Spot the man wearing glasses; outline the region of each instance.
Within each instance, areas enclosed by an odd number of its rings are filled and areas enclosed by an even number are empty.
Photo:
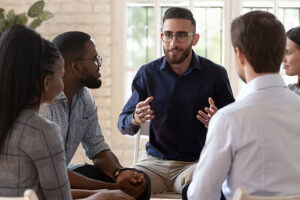
[[[226,70],[221,66],[214,63],[207,59],[197,55],[191,48],[197,44],[200,36],[196,32],[196,23],[190,10],[184,8],[172,7],[165,12],[163,19],[163,28],[161,36],[165,56],[145,65],[140,68],[135,77],[132,84],[132,94],[119,117],[118,126],[119,130],[124,134],[134,135],[145,121],[150,120],[150,134],[149,141],[146,145],[147,154],[135,167],[147,173],[150,177],[151,181],[152,193],[155,194],[167,191],[175,192],[181,194],[183,189],[191,180],[192,175],[200,154],[205,142],[207,121],[209,121],[210,113],[214,112],[216,109],[212,100],[214,98],[215,105],[220,108],[234,101]],[[202,119],[198,112],[204,109],[206,106],[208,111],[207,118]],[[202,121],[197,120],[197,114]]]
[[[77,191],[72,190],[73,198],[81,198],[92,194],[99,189],[110,189],[105,193],[109,193],[110,199],[116,200],[119,199],[132,199],[129,195],[140,200],[150,199],[150,184],[146,183],[147,176],[140,171],[130,168],[123,168],[104,139],[98,120],[97,108],[93,98],[88,88],[95,89],[101,86],[101,79],[100,68],[102,64],[102,59],[98,54],[94,40],[88,34],[81,32],[73,31],[62,33],[56,37],[53,42],[59,49],[64,57],[65,63],[64,90],[55,100],[53,104],[48,106],[44,105],[40,108],[40,114],[56,123],[62,128],[62,137],[65,143],[66,163],[68,165],[73,157],[80,143],[81,143],[88,158],[92,160],[94,165],[80,165],[69,169],[68,172],[70,183],[72,189],[82,189]],[[128,194],[120,192],[120,189]]]

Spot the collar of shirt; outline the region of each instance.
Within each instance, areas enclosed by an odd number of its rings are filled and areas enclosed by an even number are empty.
[[[238,96],[236,100],[237,101],[241,100],[250,94],[258,90],[269,89],[269,88],[280,87],[286,87],[286,85],[284,81],[280,75],[276,73],[277,74],[273,73],[275,74],[270,74],[259,76],[250,81],[244,88],[240,94]]]
[[[190,64],[189,68],[183,75],[189,74],[193,69],[200,69],[202,68],[200,63],[199,58],[194,52],[192,49],[192,60]],[[167,62],[165,58],[165,57],[164,55],[162,62],[161,67],[160,65],[160,70],[163,70],[167,68],[168,66],[170,69],[170,65]]]
[[[63,100],[67,101],[67,98],[64,92],[63,91],[54,99],[59,101],[61,100]],[[73,99],[77,96],[81,94],[83,92],[84,88],[81,89],[77,92],[74,94]]]
[[[56,97],[56,100],[62,100],[67,99],[63,91]]]

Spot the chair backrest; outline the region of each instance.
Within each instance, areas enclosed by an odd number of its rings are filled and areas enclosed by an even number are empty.
[[[138,160],[140,145],[140,137],[141,135],[148,136],[149,134],[149,129],[150,121],[146,121],[145,123],[140,126],[140,129],[136,135],[135,142],[134,160],[134,164],[135,164],[139,161]],[[170,192],[166,192],[159,194],[151,195],[151,198],[171,199],[180,199],[183,197],[179,194],[177,194]]]
[[[0,197],[0,200],[38,200],[38,198],[34,190],[30,189],[26,189],[28,190],[25,190],[24,195],[23,197]]]
[[[147,121],[140,126],[140,130],[139,130],[141,135],[145,135],[148,136],[149,135],[149,131],[150,121]]]
[[[134,163],[132,164],[136,164],[138,162],[138,158],[140,149],[140,136],[143,135],[147,136],[149,135],[149,131],[150,121],[147,121],[140,126],[140,130],[138,132],[135,136],[136,137],[135,140],[135,144],[134,159]]]
[[[242,187],[239,187],[235,192],[235,193],[232,200],[300,200],[300,194],[295,195],[281,196],[263,196],[251,195],[247,194],[246,189]]]

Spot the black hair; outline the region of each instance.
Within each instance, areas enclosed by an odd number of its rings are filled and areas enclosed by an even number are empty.
[[[297,44],[298,49],[300,50],[300,26],[296,27],[295,27],[289,30],[286,34],[288,38],[292,41]]]
[[[300,26],[296,26],[298,27],[295,27],[291,29],[286,33],[288,38],[292,41],[297,44],[297,47],[300,51]],[[300,87],[300,77],[298,77],[298,87]]]
[[[163,23],[168,19],[183,19],[190,20],[193,26],[196,31],[196,22],[191,11],[188,9],[180,7],[169,7],[165,12],[163,18]]]
[[[88,51],[85,47],[85,43],[91,39],[91,36],[83,32],[77,31],[69,31],[71,32],[66,32],[61,34],[57,36],[53,39],[53,43],[57,46],[62,54],[65,60],[66,65],[72,61],[77,59],[81,59],[84,54]]]
[[[43,91],[43,81],[46,75],[50,75],[54,73],[52,68],[57,60],[61,59],[60,53],[56,47],[53,44],[46,40],[41,38],[41,36],[32,29],[22,25],[14,25],[3,33],[0,40],[0,154],[3,150],[4,144],[9,137],[9,133],[11,130],[15,121],[22,110],[28,108],[40,105],[41,96]]]

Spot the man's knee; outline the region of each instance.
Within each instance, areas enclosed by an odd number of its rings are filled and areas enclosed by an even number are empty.
[[[183,189],[189,184],[191,183],[193,177],[193,173],[195,169],[196,165],[196,163],[191,165],[178,175],[178,176],[175,181],[174,186],[174,191],[181,194]]]
[[[110,177],[104,173],[99,169],[96,166],[88,164],[84,164],[86,165],[83,165],[73,169],[72,171],[76,172],[80,174],[89,178],[105,182],[114,183],[114,180]]]

